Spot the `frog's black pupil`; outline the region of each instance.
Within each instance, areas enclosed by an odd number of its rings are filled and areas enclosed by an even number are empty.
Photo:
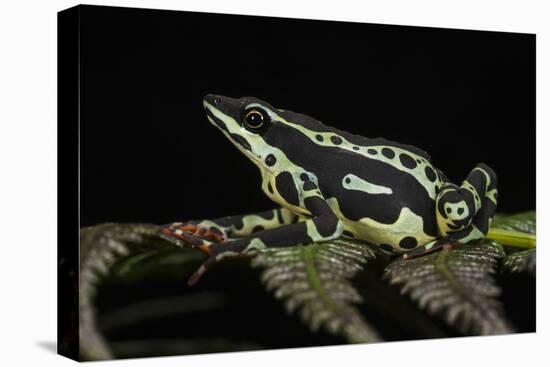
[[[262,114],[256,111],[253,111],[249,113],[247,117],[247,122],[250,127],[255,128],[261,126],[263,122],[263,118]]]

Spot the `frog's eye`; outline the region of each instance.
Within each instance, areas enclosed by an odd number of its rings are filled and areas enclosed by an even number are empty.
[[[245,127],[249,130],[253,131],[257,131],[263,128],[267,125],[269,117],[263,110],[255,108],[245,110],[243,116],[243,120]]]
[[[244,117],[244,121],[249,128],[253,129],[257,129],[261,127],[264,123],[264,117],[262,113],[258,110],[254,109],[247,111]]]

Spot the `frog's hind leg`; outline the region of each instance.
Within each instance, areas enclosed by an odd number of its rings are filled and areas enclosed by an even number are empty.
[[[490,222],[495,213],[497,200],[497,177],[493,170],[487,165],[480,163],[473,169],[459,187],[453,184],[444,184],[436,199],[436,213],[439,231],[443,237],[450,237],[459,242],[467,242],[475,239],[484,237],[489,229]]]
[[[436,199],[436,214],[441,238],[425,245],[414,249],[403,255],[405,259],[417,257],[440,250],[446,246],[453,246],[457,244],[466,243],[484,238],[488,231],[492,219],[496,210],[497,200],[497,177],[494,171],[487,165],[480,163],[473,169],[459,187],[450,183],[444,184]]]
[[[485,193],[484,195],[479,195],[481,198],[481,206],[477,212],[473,220],[473,226],[483,233],[484,238],[487,234],[496,211],[498,198],[497,181],[497,177],[495,173],[491,168],[484,164],[480,164],[475,168],[479,171],[483,173],[487,182]]]

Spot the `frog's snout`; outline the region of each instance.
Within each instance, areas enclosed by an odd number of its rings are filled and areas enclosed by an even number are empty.
[[[222,99],[220,96],[212,94],[207,94],[204,98],[204,102],[206,102],[218,108],[221,107],[222,103]]]
[[[203,106],[210,121],[222,129],[226,131],[230,130],[230,125],[237,129],[241,116],[241,100],[220,95],[214,94],[207,94],[203,100]]]

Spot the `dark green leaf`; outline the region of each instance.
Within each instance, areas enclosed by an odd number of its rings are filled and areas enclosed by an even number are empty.
[[[491,228],[495,228],[526,233],[532,234],[536,233],[536,211],[527,211],[523,212],[509,215],[500,213],[495,217],[491,224]]]

